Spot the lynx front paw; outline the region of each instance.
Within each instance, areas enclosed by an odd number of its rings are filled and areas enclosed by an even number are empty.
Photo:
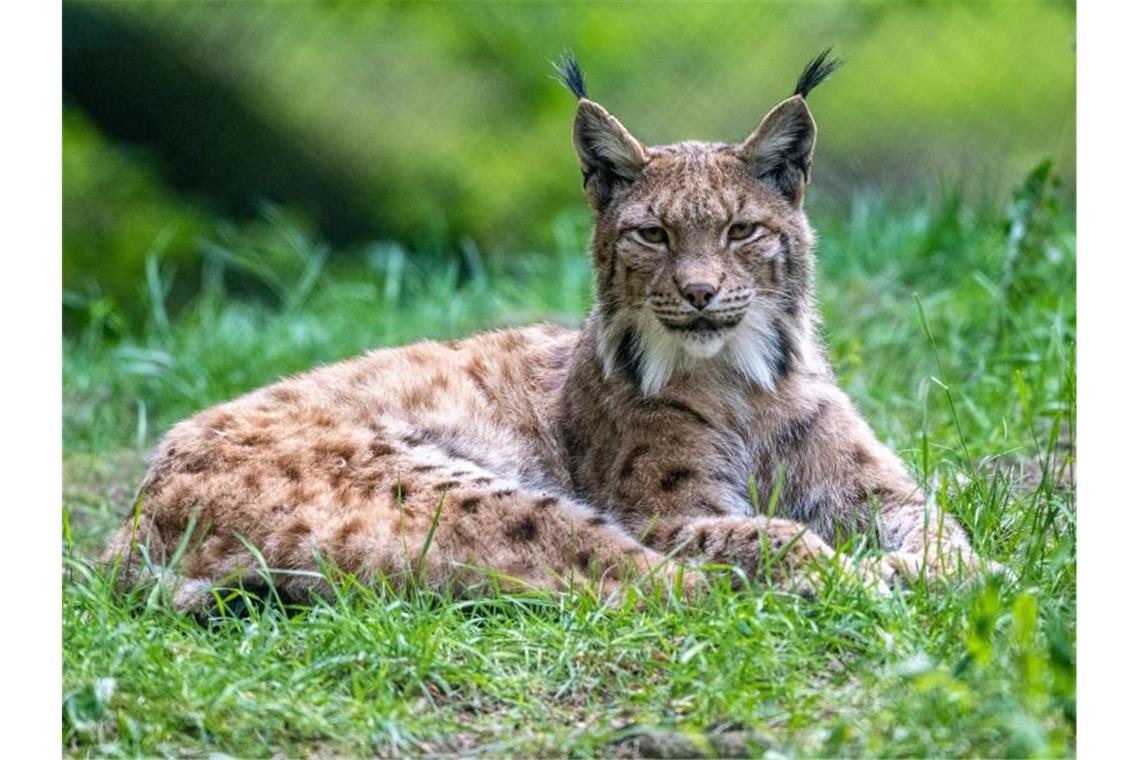
[[[889,594],[889,589],[878,569],[866,566],[834,551],[821,537],[796,523],[783,520],[771,520],[767,526],[770,540],[769,553],[781,557],[783,577],[778,580],[777,585],[805,596],[816,597],[827,586],[829,575],[832,582],[861,586],[875,593]]]
[[[975,581],[991,575],[1009,576],[1008,571],[999,563],[983,559],[971,551],[925,557],[917,553],[897,551],[866,561],[874,566],[886,582],[893,585],[911,585],[923,578],[929,581],[938,580],[952,581],[956,580]]]
[[[836,585],[847,588],[861,587],[875,594],[886,596],[890,594],[890,590],[881,573],[875,568],[868,567],[862,562],[856,562],[845,556],[833,554],[813,565],[791,569],[787,574],[776,581],[775,585],[783,590],[795,593],[808,598],[817,598],[830,586]]]
[[[794,523],[773,520],[768,532],[772,539],[769,549],[769,559],[773,554],[781,558],[777,581],[778,586],[814,599],[831,583],[838,583],[850,586],[861,586],[875,593],[888,594],[889,589],[879,572],[834,551],[822,538]]]
[[[887,580],[877,567],[867,565],[866,561],[855,561],[844,555],[836,555],[835,559],[839,565],[843,578],[859,584],[870,590],[882,595],[889,595],[890,591]]]

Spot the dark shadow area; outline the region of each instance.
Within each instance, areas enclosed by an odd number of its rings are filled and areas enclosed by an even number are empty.
[[[161,156],[163,177],[178,191],[189,194],[215,213],[238,218],[256,217],[259,203],[266,200],[299,210],[317,222],[327,240],[342,244],[380,236],[377,207],[355,187],[352,180],[321,160],[297,140],[253,108],[224,79],[183,59],[178,45],[165,45],[159,36],[136,29],[125,19],[76,2],[63,4],[63,87],[65,103],[80,107],[107,136],[148,149]]]

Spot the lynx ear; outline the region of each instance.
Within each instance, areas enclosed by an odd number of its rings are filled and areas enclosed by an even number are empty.
[[[805,186],[810,180],[810,171],[816,136],[816,126],[803,96],[796,94],[777,105],[738,148],[738,154],[755,177],[773,186],[796,207],[802,204]]]
[[[805,100],[809,93],[842,65],[842,61],[830,58],[831,48],[827,48],[809,62],[798,78],[793,95],[776,106],[738,149],[738,154],[749,166],[754,176],[773,185],[790,201],[798,207],[802,204],[805,186],[810,180],[810,171],[816,136],[816,126]]]
[[[608,205],[614,194],[630,184],[636,179],[647,161],[645,149],[625,128],[620,122],[595,102],[582,98],[579,103],[573,129],[573,136],[581,167],[586,194],[595,211],[601,211]]]
[[[583,74],[574,56],[567,51],[555,66],[560,80],[579,100],[573,130],[573,138],[578,155],[584,180],[584,188],[589,201],[595,212],[600,212],[608,205],[614,194],[634,181],[648,160],[645,149],[625,128],[621,123],[598,104],[588,99]]]

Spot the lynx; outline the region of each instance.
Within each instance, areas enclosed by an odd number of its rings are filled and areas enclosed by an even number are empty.
[[[818,314],[813,298],[814,237],[803,208],[817,133],[805,98],[838,64],[823,52],[804,69],[791,96],[776,105],[741,144],[682,143],[646,147],[587,93],[580,70],[571,58],[560,66],[562,80],[578,99],[572,134],[595,227],[592,240],[597,302],[578,331],[548,324],[375,352],[293,377],[202,412],[170,429],[153,455],[135,510],[107,548],[129,579],[158,572],[171,584],[179,607],[200,610],[215,588],[270,581],[281,594],[296,597],[328,590],[318,569],[332,565],[365,580],[474,593],[495,589],[611,589],[640,578],[660,578],[685,593],[696,593],[712,566],[812,594],[826,567],[873,586],[984,569],[959,524],[928,502],[899,459],[879,441],[838,386],[817,332]],[[855,564],[827,543],[854,531],[873,533],[882,556]]]

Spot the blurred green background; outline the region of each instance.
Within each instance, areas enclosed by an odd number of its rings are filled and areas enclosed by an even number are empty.
[[[469,3],[69,2],[64,4],[64,305],[67,329],[97,321],[113,335],[127,330],[157,287],[175,309],[200,290],[202,276],[219,276],[208,262],[226,259],[233,291],[244,288],[233,261],[259,272],[261,284],[289,257],[264,252],[281,245],[281,225],[301,236],[330,243],[330,263],[351,266],[395,245],[415,260],[454,259],[466,270],[489,258],[550,251],[560,230],[587,221],[570,136],[574,100],[552,77],[551,61],[570,48],[580,57],[591,93],[646,142],[740,139],[792,86],[804,62],[829,45],[847,64],[811,98],[821,133],[810,207],[819,216],[865,193],[892,197],[951,186],[964,195],[1002,198],[1030,168],[1048,156],[1070,194],[1075,164],[1075,13],[1073,3]]]

